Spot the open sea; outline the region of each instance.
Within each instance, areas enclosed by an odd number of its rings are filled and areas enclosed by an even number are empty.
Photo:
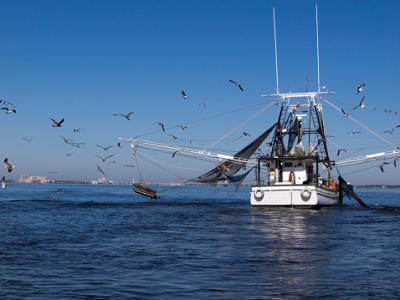
[[[241,187],[236,193],[233,187],[155,187],[163,198],[155,200],[135,194],[130,185],[73,185],[9,183],[6,189],[0,190],[0,299],[400,299],[400,190],[380,189],[354,189],[372,209],[363,208],[355,200],[345,198],[343,206],[316,210],[250,207],[249,187]],[[56,193],[60,187],[65,193]]]

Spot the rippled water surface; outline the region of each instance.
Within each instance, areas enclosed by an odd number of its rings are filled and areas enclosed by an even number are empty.
[[[373,209],[365,209],[352,199],[345,199],[344,206],[314,210],[250,207],[249,188],[243,187],[236,192],[232,187],[194,187],[172,188],[156,187],[164,197],[158,201],[134,194],[130,186],[86,185],[45,185],[9,184],[8,188],[0,191],[0,299],[243,299],[400,299],[400,190],[378,189],[373,190],[361,189],[356,191]],[[65,189],[63,194],[55,193],[59,187]]]

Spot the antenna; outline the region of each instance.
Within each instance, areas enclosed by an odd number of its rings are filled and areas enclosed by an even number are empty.
[[[319,41],[318,24],[318,7],[316,3],[316,34],[317,52],[317,70],[318,88],[318,92],[320,92],[320,65],[319,48]]]
[[[274,37],[275,55],[276,73],[276,93],[279,94],[279,85],[278,68],[278,59],[277,48],[276,31],[276,27],[275,12],[275,8],[273,8],[273,15],[274,33]]]

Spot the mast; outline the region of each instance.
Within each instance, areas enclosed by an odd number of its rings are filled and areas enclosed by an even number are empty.
[[[276,93],[279,94],[279,84],[278,67],[278,60],[277,47],[276,30],[276,25],[275,12],[275,8],[273,8],[273,15],[274,33],[274,39],[275,57],[276,75]]]
[[[316,31],[317,55],[317,77],[318,83],[317,81],[318,87],[318,92],[320,92],[320,66],[319,49],[319,39],[318,22],[318,7],[316,3]]]

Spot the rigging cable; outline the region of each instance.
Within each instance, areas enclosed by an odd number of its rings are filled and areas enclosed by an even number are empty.
[[[397,145],[393,144],[381,136],[377,133],[360,122],[355,119],[355,118],[348,114],[347,117],[368,131],[376,136],[380,139],[384,141],[388,144],[394,147],[398,147]],[[318,97],[323,100],[337,110],[342,114],[343,114],[341,109],[336,106],[328,101],[328,100],[322,97]]]
[[[262,109],[246,120],[240,124],[223,136],[216,141],[211,144],[203,149],[203,151],[204,151],[219,143],[220,141],[224,139],[237,130],[245,124],[247,123],[253,119],[257,116],[262,113],[269,108],[274,104],[275,104],[275,101],[273,101]]]

